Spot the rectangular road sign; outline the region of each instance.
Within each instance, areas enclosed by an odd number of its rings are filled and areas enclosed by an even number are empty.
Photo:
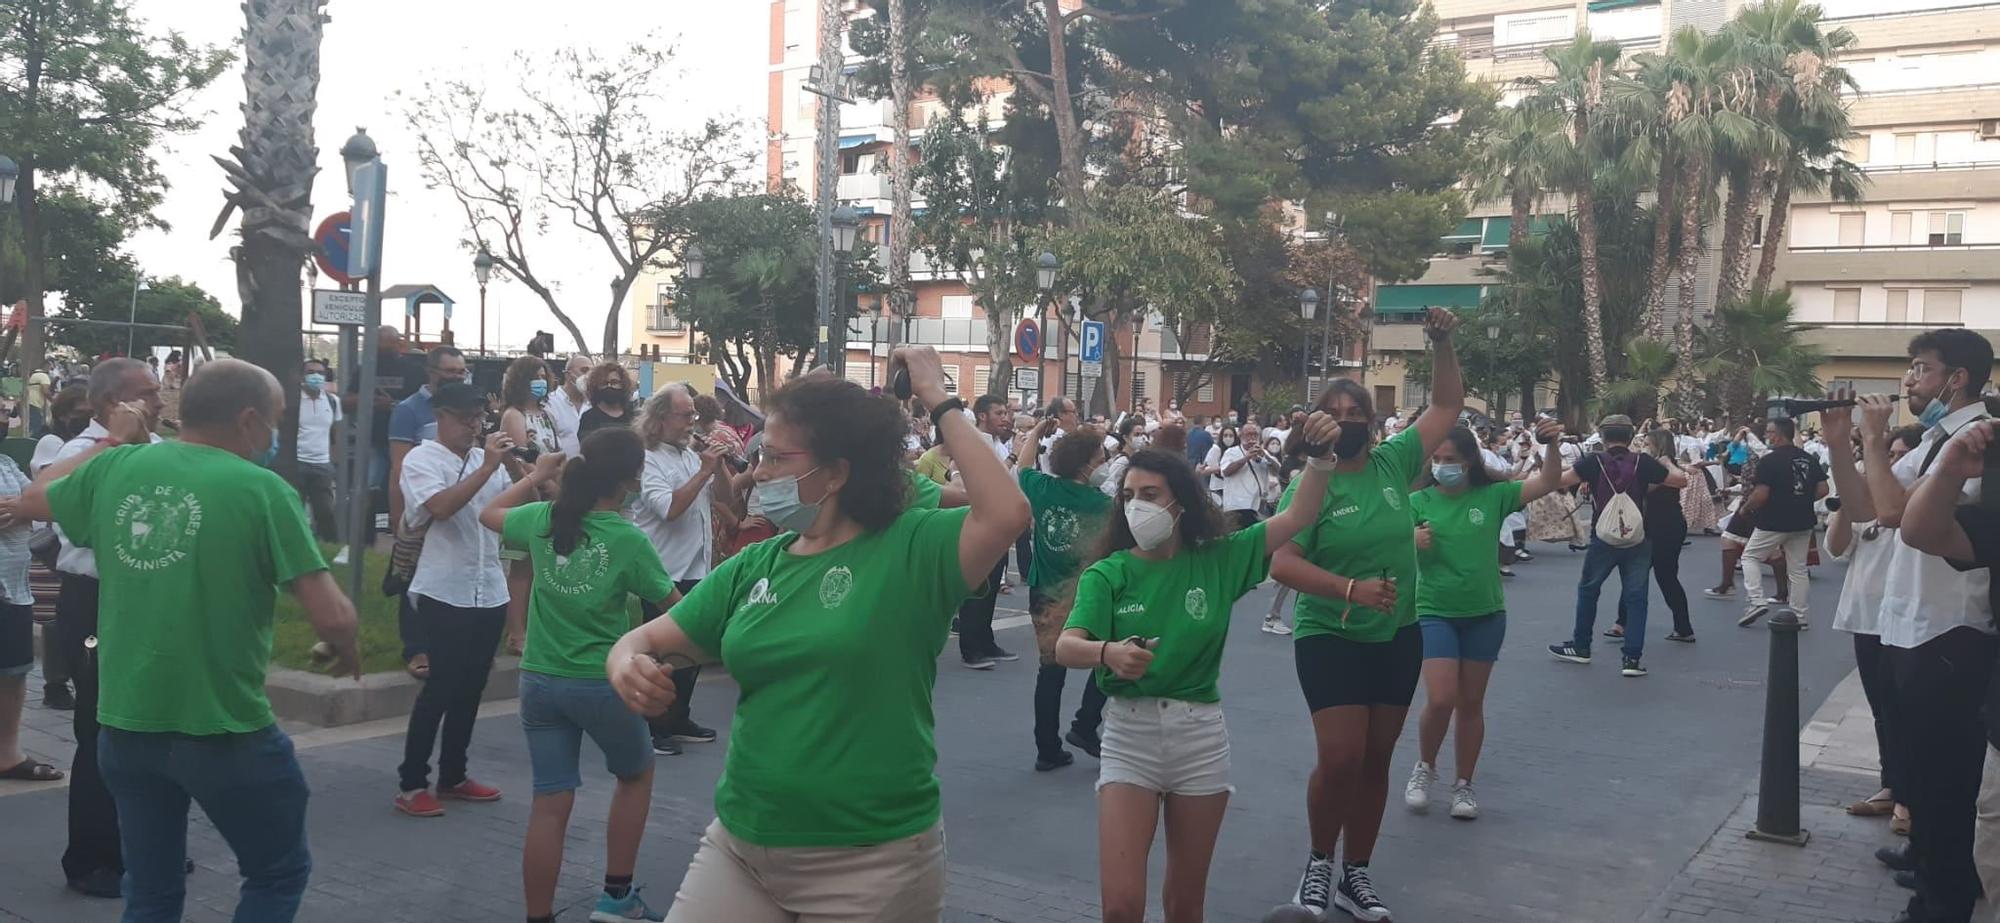
[[[312,319],[315,325],[346,325],[361,326],[366,324],[367,297],[364,293],[339,290],[313,290]]]
[[[1098,379],[1102,377],[1103,365],[1102,361],[1084,360],[1081,364],[1081,377],[1085,379]]]
[[[1040,370],[1032,367],[1015,367],[1013,371],[1013,390],[1017,392],[1040,392]]]
[[[1085,363],[1101,362],[1104,354],[1105,324],[1099,321],[1085,321],[1082,326],[1080,357]]]

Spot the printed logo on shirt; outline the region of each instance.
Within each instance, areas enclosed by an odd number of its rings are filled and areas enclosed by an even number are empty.
[[[779,603],[779,597],[771,591],[769,578],[760,578],[753,586],[745,601],[744,605],[775,605]]]
[[[834,608],[839,606],[853,589],[854,582],[851,570],[844,565],[831,568],[824,573],[819,589],[819,600],[824,608]]]
[[[1482,509],[1474,508],[1468,511],[1468,518],[1472,525],[1480,525],[1484,523],[1486,519],[1486,515]]]
[[[1204,620],[1208,612],[1205,589],[1201,587],[1195,587],[1188,590],[1184,598],[1184,607],[1187,614],[1197,621]]]
[[[1385,501],[1391,508],[1400,510],[1402,501],[1399,490],[1394,487],[1384,487],[1382,491]]]
[[[139,571],[157,571],[171,566],[188,557],[194,539],[202,524],[202,506],[191,492],[162,485],[151,488],[149,493],[129,494],[117,507],[114,517],[113,548],[118,559],[127,566]]]
[[[552,566],[545,575],[546,582],[551,589],[566,596],[577,596],[589,592],[598,585],[608,569],[610,555],[603,545],[594,544],[580,544],[567,555],[558,554],[553,556]]]
[[[1059,553],[1069,552],[1073,547],[1078,529],[1078,519],[1072,511],[1060,508],[1052,508],[1045,511],[1044,526],[1042,530],[1041,540],[1049,550]]]

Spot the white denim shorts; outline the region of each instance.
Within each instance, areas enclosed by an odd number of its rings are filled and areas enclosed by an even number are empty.
[[[1222,706],[1216,703],[1196,703],[1164,698],[1113,696],[1106,702],[1101,740],[1100,772],[1097,787],[1121,782],[1166,795],[1204,796],[1235,791],[1229,783],[1230,750]]]

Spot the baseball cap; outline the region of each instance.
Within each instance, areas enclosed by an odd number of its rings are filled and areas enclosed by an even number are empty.
[[[1634,428],[1634,424],[1630,417],[1624,414],[1611,414],[1601,419],[1598,428],[1602,429],[1607,427],[1620,426],[1627,428]]]
[[[432,393],[431,402],[434,409],[464,412],[486,410],[486,397],[477,386],[461,382],[447,382],[437,387]]]

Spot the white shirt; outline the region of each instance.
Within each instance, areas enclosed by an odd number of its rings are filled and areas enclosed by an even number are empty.
[[[463,458],[433,439],[416,445],[404,458],[400,484],[405,501],[404,522],[405,530],[429,525],[408,592],[454,606],[479,609],[503,606],[510,600],[505,573],[499,559],[500,535],[479,524],[479,513],[512,482],[504,468],[496,470],[465,505],[447,519],[434,519],[424,507],[428,500],[477,472],[483,463],[484,451],[474,446]]]
[[[302,389],[297,438],[297,459],[301,464],[331,465],[330,438],[332,424],[342,419],[338,397],[323,389],[318,396]]]
[[[54,433],[47,433],[38,441],[30,462],[30,475],[37,474],[44,468],[55,460],[65,444],[65,440]]]
[[[581,403],[571,402],[566,389],[559,388],[544,401],[544,406],[554,423],[558,445],[567,457],[576,457],[580,450],[578,432],[581,413],[588,408],[588,397]]]
[[[1511,473],[1512,465],[1500,455],[1490,449],[1482,447],[1481,452],[1482,462],[1489,472],[1505,477]]]
[[[1222,492],[1222,509],[1227,511],[1259,509],[1263,498],[1263,481],[1265,462],[1249,461],[1236,471],[1221,478]],[[1238,461],[1246,458],[1246,451],[1240,446],[1232,446],[1223,452],[1220,458],[1220,466],[1225,469]]]
[[[1845,557],[1849,566],[1831,625],[1837,631],[1873,635],[1879,633],[1883,589],[1893,552],[1900,545],[1899,530],[1894,528],[1876,528],[1874,520],[1852,524],[1853,535]],[[1873,538],[1866,537],[1872,528],[1875,534]]]
[[[1115,456],[1106,462],[1103,469],[1106,473],[1105,479],[1099,488],[1105,495],[1116,498],[1119,492],[1122,476],[1129,466],[1129,456],[1121,454]]]
[[[667,573],[675,580],[699,579],[709,573],[713,547],[712,514],[712,477],[677,518],[667,519],[674,492],[693,479],[701,468],[701,456],[698,452],[669,445],[662,445],[646,451],[642,473],[641,496],[633,515],[633,521],[649,538]]]
[[[986,437],[1002,466],[1010,464],[1013,454],[1010,441],[1005,438],[987,433],[982,432]]]
[[[1893,547],[1882,587],[1879,633],[1882,644],[1905,649],[1914,648],[1957,627],[1970,627],[1993,634],[1989,604],[1990,571],[1984,568],[1961,572],[1950,566],[1944,558],[1920,552],[1899,541]],[[1935,442],[1951,436],[1970,423],[1985,416],[1984,404],[1975,402],[1951,413],[1926,431],[1919,445],[1895,464],[1891,472],[1907,491],[1929,467],[1925,463]],[[1979,501],[1981,479],[1968,479],[1962,491],[1962,504]]]
[[[56,531],[61,543],[58,554],[56,569],[61,572],[95,579],[99,576],[93,551],[70,543],[58,524]],[[66,460],[90,450],[97,444],[98,440],[109,436],[108,430],[98,421],[94,420],[75,438],[65,443],[50,463]],[[162,441],[157,434],[150,434],[150,442],[157,443]]]

